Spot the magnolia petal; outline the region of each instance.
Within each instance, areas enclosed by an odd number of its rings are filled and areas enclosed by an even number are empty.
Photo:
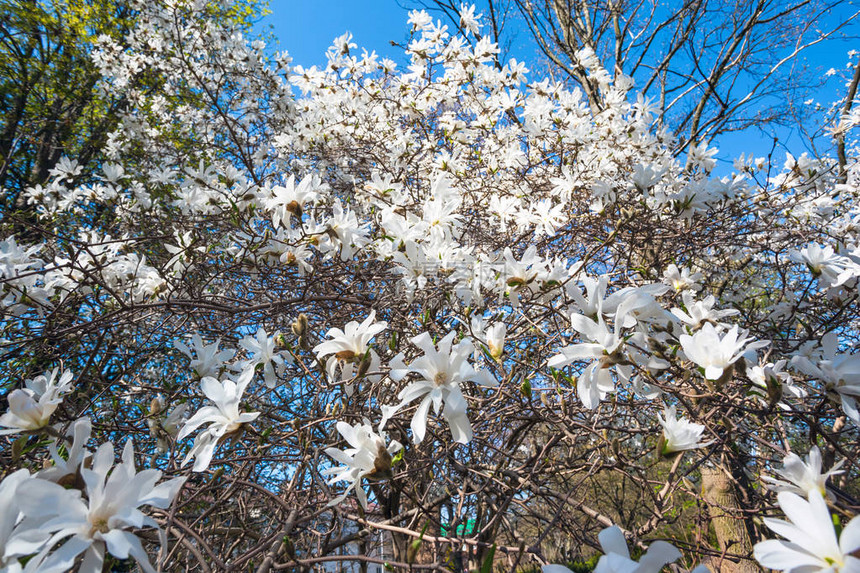
[[[602,549],[605,554],[615,553],[629,558],[629,553],[626,540],[621,529],[617,525],[613,525],[602,530],[598,535],[598,539]]]
[[[600,395],[594,375],[595,369],[599,366],[599,362],[592,362],[579,377],[577,381],[577,393],[584,406],[590,409],[596,409],[600,402]]]
[[[15,533],[5,544],[5,556],[8,557],[31,555],[39,551],[51,535],[46,531],[34,528]],[[4,549],[2,542],[2,538],[0,538],[0,552]]]
[[[413,434],[413,440],[416,445],[425,439],[426,427],[429,409],[432,402],[429,396],[423,399],[419,405],[412,419],[410,424]]]
[[[858,409],[856,400],[852,397],[845,394],[840,394],[842,407],[847,416],[859,426],[860,426],[860,412]]]
[[[38,569],[39,573],[64,573],[72,569],[74,562],[77,557],[91,546],[92,542],[77,536],[68,539],[61,547],[46,556]],[[44,549],[43,554],[47,552]]]
[[[85,522],[88,511],[87,507],[81,499],[81,492],[76,490],[68,490],[54,483],[45,480],[31,479],[20,484],[16,491],[17,502],[22,512],[29,517],[51,517],[60,514],[66,521],[77,523]],[[64,527],[63,523],[58,525],[56,529]]]
[[[453,439],[456,443],[466,444],[470,442],[473,436],[470,421],[465,413],[457,412],[449,413],[447,405],[443,413],[449,424]]]
[[[542,573],[572,573],[570,569],[561,565],[550,564],[552,565],[546,565],[542,566]]]
[[[101,573],[103,569],[105,553],[105,543],[95,543],[88,548],[84,555],[84,558],[79,569],[79,573]]]
[[[840,536],[839,546],[843,554],[850,554],[860,549],[860,516],[855,516],[843,529]]]
[[[766,540],[755,545],[753,553],[755,559],[764,567],[780,570],[789,570],[805,566],[818,566],[822,568],[826,567],[826,563],[812,555],[796,544],[780,540]]]
[[[21,469],[8,476],[0,482],[0,550],[2,550],[3,544],[9,537],[16,523],[19,514],[16,493],[18,486],[32,477],[27,469]],[[2,558],[2,551],[0,551],[0,558]]]
[[[366,493],[364,489],[358,484],[355,488],[356,496],[363,509],[367,509],[368,502]]]
[[[229,400],[224,388],[223,384],[213,377],[204,377],[200,383],[201,389],[203,393],[208,399],[214,403],[223,403]]]
[[[643,571],[648,570],[658,571],[667,564],[675,561],[681,557],[681,552],[671,544],[665,541],[654,541],[648,548],[646,553],[639,561],[640,567]]]
[[[793,539],[785,534],[784,536],[788,539],[810,549],[815,554],[821,556],[831,556],[839,554],[839,549],[835,531],[832,524],[830,513],[820,492],[813,491],[809,493],[808,501],[790,492],[783,492],[778,495],[778,500],[780,507],[793,524],[798,525],[802,524],[804,528],[800,537]]]
[[[186,477],[179,477],[162,483],[153,488],[146,494],[138,500],[138,505],[150,505],[161,509],[165,509],[171,504],[173,499],[177,494],[186,481]]]

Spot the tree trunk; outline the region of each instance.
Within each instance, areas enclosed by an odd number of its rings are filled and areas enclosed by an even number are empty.
[[[722,469],[703,467],[701,471],[702,479],[702,497],[707,504],[720,550],[726,554],[746,556],[740,559],[734,557],[714,558],[707,565],[714,571],[720,571],[724,573],[755,573],[761,571],[751,558],[752,550],[752,541],[731,479]]]

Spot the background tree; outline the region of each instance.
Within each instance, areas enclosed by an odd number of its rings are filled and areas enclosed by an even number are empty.
[[[2,15],[2,43],[0,47],[0,112],[0,188],[4,188],[5,211],[26,210],[19,197],[25,188],[46,184],[50,174],[62,157],[73,157],[81,169],[74,180],[87,181],[104,160],[104,148],[110,133],[116,129],[120,111],[129,102],[97,87],[101,77],[98,66],[91,58],[94,46],[101,35],[121,43],[133,28],[137,12],[131,3],[123,1],[35,0],[4,0],[0,7]],[[247,32],[255,20],[264,14],[264,5],[256,1],[236,2],[225,8],[210,8],[213,14]],[[158,89],[158,79],[142,76],[143,88]]]
[[[118,110],[123,102],[95,89],[101,75],[90,57],[92,43],[100,34],[111,34],[119,40],[131,29],[133,12],[126,3],[106,2],[40,2],[34,1],[4,1],[2,8],[3,17],[2,68],[2,137],[0,141],[0,184],[5,190],[6,211],[25,208],[18,201],[24,189],[47,182],[50,172],[64,155],[73,157],[90,172],[93,168],[109,133],[115,128]]]

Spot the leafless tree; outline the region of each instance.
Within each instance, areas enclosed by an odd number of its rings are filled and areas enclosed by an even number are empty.
[[[659,119],[678,136],[677,150],[715,138],[718,134],[796,121],[801,102],[822,85],[821,72],[802,57],[810,47],[855,37],[858,9],[843,0],[797,0],[790,2],[771,0],[682,0],[667,3],[648,0],[489,0],[481,4],[493,39],[504,47],[525,36],[545,58],[550,72],[558,79],[580,85],[593,109],[598,110],[606,106],[599,85],[589,71],[584,50],[592,50],[607,69],[634,79],[636,91],[651,99],[659,110]],[[459,26],[459,1],[452,0],[414,3],[440,10]]]

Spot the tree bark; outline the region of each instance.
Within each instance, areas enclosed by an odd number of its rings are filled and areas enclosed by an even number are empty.
[[[755,573],[761,570],[751,559],[752,549],[752,541],[743,516],[735,489],[729,476],[719,467],[711,468],[703,467],[701,471],[702,479],[702,496],[708,507],[720,551],[727,555],[742,555],[746,558],[726,557],[713,559],[708,564],[712,571],[720,571],[726,573]]]

